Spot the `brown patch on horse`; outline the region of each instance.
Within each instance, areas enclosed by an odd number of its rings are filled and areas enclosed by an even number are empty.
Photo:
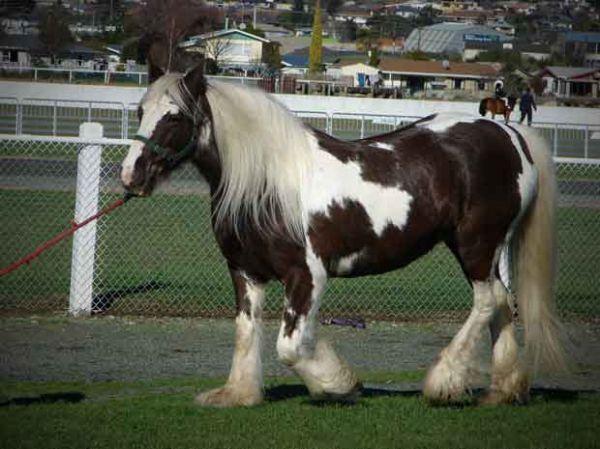
[[[230,270],[230,272],[234,288],[236,303],[236,316],[242,313],[246,314],[248,318],[251,318],[252,310],[252,305],[249,299],[247,294],[246,281],[242,275],[242,274],[234,270]]]
[[[333,137],[317,129],[312,129],[313,133],[317,139],[320,148],[332,155],[343,163],[356,159],[358,151],[360,151],[360,145],[353,142],[346,142]]]
[[[520,211],[521,203],[517,177],[523,170],[518,151],[506,131],[493,122],[481,120],[472,124],[458,123],[447,131],[448,143],[453,142],[465,149],[461,154],[463,169],[470,174],[466,192],[463,214],[455,230],[454,250],[471,280],[487,280],[493,268],[491,264],[495,251],[503,242],[509,227]]]

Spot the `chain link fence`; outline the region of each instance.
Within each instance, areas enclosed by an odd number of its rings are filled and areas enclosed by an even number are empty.
[[[225,263],[215,243],[211,229],[208,190],[192,166],[185,166],[151,197],[133,200],[96,224],[96,232],[82,237],[75,252],[84,254],[78,265],[92,267],[89,287],[92,311],[129,314],[222,316],[233,314],[233,291]],[[79,201],[77,208],[87,213],[115,201],[122,194],[119,179],[120,163],[128,150],[128,141],[104,139],[99,141],[77,139],[2,135],[0,139],[0,266],[4,267],[35,249],[38,245],[67,226],[74,213],[77,181],[80,189],[90,189],[96,172],[99,177],[99,198],[91,204]],[[379,276],[331,280],[323,300],[322,313],[371,316],[390,319],[423,318],[428,319],[463,313],[471,307],[471,292],[457,262],[442,244],[429,254],[404,269]],[[583,317],[600,316],[600,276],[600,161],[558,158],[560,200],[559,217],[559,251],[558,303],[562,314]],[[34,311],[67,309],[69,302],[73,241],[65,241],[30,264],[0,279],[0,309]],[[283,295],[281,287],[274,282],[268,291],[266,309],[275,316],[280,313]],[[82,164],[80,156],[96,148],[99,160]]]

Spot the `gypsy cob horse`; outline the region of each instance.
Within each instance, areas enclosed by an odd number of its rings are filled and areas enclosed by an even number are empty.
[[[320,301],[328,278],[377,274],[400,268],[430,251],[439,241],[449,246],[473,289],[473,306],[465,323],[430,368],[424,382],[424,395],[434,403],[460,401],[469,390],[475,368],[475,346],[489,327],[492,338],[492,381],[485,400],[491,403],[524,402],[528,399],[530,373],[541,363],[559,367],[564,363],[559,324],[554,305],[555,222],[555,181],[552,158],[544,141],[532,130],[470,116],[438,113],[390,133],[351,142],[342,141],[303,124],[270,96],[254,89],[206,80],[200,68],[185,73],[162,73],[155,68],[152,81],[139,106],[140,127],[122,164],[121,182],[134,195],[149,196],[159,182],[187,160],[193,164],[210,187],[213,231],[232,278],[236,303],[235,349],[229,378],[223,387],[201,393],[196,399],[199,404],[224,407],[258,405],[264,398],[261,361],[262,311],[266,284],[273,280],[283,283],[285,294],[277,347],[278,358],[300,375],[313,397],[338,399],[356,396],[362,385],[348,364],[315,332]],[[516,296],[524,325],[526,357],[519,357],[505,267],[513,267],[517,277]]]

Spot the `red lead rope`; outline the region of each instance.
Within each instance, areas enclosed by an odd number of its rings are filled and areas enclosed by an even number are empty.
[[[127,195],[104,208],[96,214],[79,223],[72,221],[71,226],[41,245],[34,251],[21,259],[0,270],[0,277],[8,274],[25,264],[27,264],[39,256],[44,252],[58,243],[67,237],[72,235],[79,229],[93,221],[111,212],[126,203],[131,196]]]

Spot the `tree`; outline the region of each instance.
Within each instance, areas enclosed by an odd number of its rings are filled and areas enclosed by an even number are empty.
[[[209,39],[205,41],[205,54],[207,59],[212,60],[212,63],[208,66],[217,73],[221,63],[224,57],[231,49],[231,40],[229,39],[213,38],[215,39]]]
[[[353,42],[357,40],[358,27],[353,19],[346,19],[341,25],[339,33],[339,40],[342,42]]]
[[[343,0],[325,0],[325,10],[330,18],[332,19],[333,27],[333,34],[337,39],[337,24],[335,18],[335,16],[343,4]]]
[[[177,55],[177,49],[180,42],[191,35],[201,34],[219,28],[222,21],[222,13],[216,8],[209,7],[199,0],[148,0],[132,10],[129,25],[134,28],[136,34],[141,34],[140,49],[146,59],[151,58],[153,64],[165,70],[181,69]]]
[[[320,0],[317,0],[315,6],[312,31],[309,59],[309,73],[314,74],[319,73],[323,71],[322,62],[322,20],[321,15]]]
[[[328,15],[332,17],[336,16],[335,15],[339,10],[343,4],[345,2],[342,0],[326,0],[325,3],[325,9]]]
[[[375,46],[369,50],[369,60],[368,64],[373,67],[378,67],[380,61],[378,48]]]
[[[271,42],[263,44],[262,62],[266,64],[268,71],[272,73],[277,71],[281,68],[281,64],[280,45],[282,45],[277,42]]]
[[[40,40],[44,45],[51,58],[53,64],[59,53],[65,46],[73,41],[73,37],[69,29],[70,16],[60,3],[58,3],[43,11],[39,26],[39,36]]]

